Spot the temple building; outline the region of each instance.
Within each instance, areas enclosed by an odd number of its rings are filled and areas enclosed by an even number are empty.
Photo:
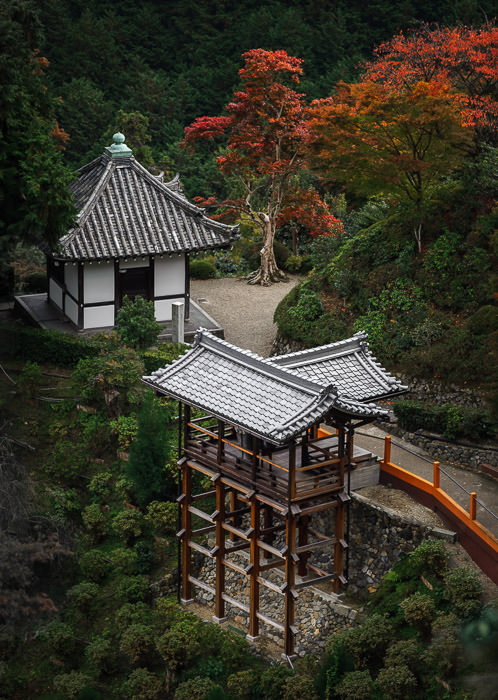
[[[194,597],[194,588],[201,588],[214,596],[214,620],[224,620],[228,607],[247,615],[249,638],[254,639],[260,633],[260,624],[280,631],[286,657],[293,655],[297,630],[293,615],[300,588],[330,581],[336,594],[347,584],[348,566],[347,519],[352,477],[362,457],[354,444],[354,429],[387,414],[385,409],[371,401],[403,393],[407,389],[374,360],[364,333],[324,347],[266,359],[217,338],[206,330],[199,331],[190,350],[170,365],[142,379],[157,393],[178,399],[180,415],[179,455],[181,528],[178,534],[181,542],[181,597],[186,603]],[[196,577],[192,562],[193,551],[215,560],[216,570],[215,586]],[[282,598],[282,619],[276,619],[261,609],[260,592],[264,587]],[[226,587],[226,570],[234,571],[247,580],[250,593],[247,601],[236,596]],[[325,549],[330,566],[327,570],[313,559],[315,552]],[[211,480],[212,487],[205,491],[194,485],[202,481],[193,478],[196,473]],[[321,532],[324,513],[330,515],[330,531]],[[281,586],[268,575],[277,569],[282,572]],[[245,552],[247,566],[241,566],[240,555]],[[206,546],[205,538],[211,536],[214,546]],[[208,505],[215,498],[214,513]]]
[[[114,143],[99,157],[80,169],[78,180],[71,186],[78,212],[75,226],[61,239],[58,250],[47,255],[48,301],[79,329],[112,327],[124,297],[142,296],[154,302],[156,321],[170,321],[172,302],[185,302],[185,317],[189,318],[189,254],[199,251],[230,247],[239,236],[237,227],[223,224],[208,218],[202,209],[189,202],[183,194],[178,176],[169,182],[163,182],[162,176],[154,176],[135,159],[122,134],[118,133],[113,136]]]

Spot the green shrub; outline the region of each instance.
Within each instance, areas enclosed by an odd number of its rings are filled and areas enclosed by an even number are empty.
[[[123,547],[115,548],[108,556],[112,563],[112,567],[115,572],[126,574],[131,574],[135,573],[136,569],[137,556],[135,551],[131,549]]]
[[[134,547],[134,551],[136,555],[136,569],[139,574],[147,574],[151,571],[156,559],[154,548],[148,543],[140,540]]]
[[[471,316],[467,319],[466,324],[472,334],[477,335],[488,335],[498,330],[498,310],[496,306],[486,305],[480,308]]]
[[[32,362],[28,360],[21,371],[18,380],[18,384],[24,394],[25,394],[29,397],[34,397],[39,391],[39,387],[41,379],[41,369],[37,362]]]
[[[415,677],[411,670],[403,663],[398,665],[392,665],[386,668],[381,669],[376,679],[376,683],[383,693],[385,697],[402,700],[412,697],[417,686],[417,682]]]
[[[125,295],[122,306],[117,313],[115,323],[116,331],[122,343],[130,347],[137,348],[148,348],[156,342],[161,329],[155,318],[154,302],[146,299],[141,296],[136,296],[133,301]]]
[[[286,269],[290,272],[297,272],[302,268],[303,259],[301,256],[292,254],[287,258],[286,265]]]
[[[0,324],[0,344],[4,356],[17,359],[26,359],[43,364],[47,363],[65,367],[73,367],[79,360],[95,356],[100,352],[99,343],[91,339],[70,334],[38,329],[22,326],[6,324]]]
[[[88,489],[91,494],[98,499],[108,500],[111,492],[111,482],[113,478],[113,473],[105,471],[107,472],[99,472],[92,477],[88,485]]]
[[[149,626],[139,623],[135,623],[127,627],[122,634],[119,647],[121,652],[127,656],[135,663],[144,662],[152,656],[154,651],[154,636],[153,629]]]
[[[215,687],[215,683],[211,680],[207,678],[195,677],[182,683],[180,683],[174,695],[174,700],[208,700],[208,696]]]
[[[407,666],[410,670],[414,671],[417,667],[420,661],[421,652],[421,648],[417,642],[413,639],[406,640],[401,640],[393,642],[389,647],[386,653],[384,662],[386,667],[391,666],[403,665]]]
[[[149,349],[141,352],[140,355],[144,363],[145,370],[145,374],[148,375],[152,374],[153,372],[170,364],[188,349],[188,345],[177,343],[159,343],[157,349]]]
[[[392,638],[393,630],[391,623],[385,616],[377,614],[373,614],[360,626],[348,629],[330,638],[328,646],[328,649],[332,650],[335,644],[342,643],[346,651],[351,654],[358,668],[363,668],[370,665],[376,665],[380,663],[384,656],[385,651]]]
[[[143,523],[143,515],[138,511],[126,509],[126,510],[121,511],[112,519],[112,527],[115,533],[128,544],[141,535]]]
[[[216,268],[213,264],[208,261],[204,260],[192,260],[190,263],[190,274],[192,278],[204,280],[216,277]]]
[[[79,558],[80,567],[84,576],[94,582],[100,582],[106,576],[109,571],[111,563],[104,553],[97,549],[93,549],[82,554]]]
[[[147,604],[142,602],[136,603],[126,603],[119,608],[115,614],[115,620],[117,629],[122,629],[130,626],[130,625],[138,623],[147,625],[150,621],[150,610]]]
[[[94,606],[95,602],[99,595],[100,591],[99,587],[96,583],[88,582],[83,582],[74,586],[67,591],[67,598],[83,613],[88,615],[91,610]]]
[[[95,636],[85,649],[85,655],[90,664],[99,672],[104,672],[109,673],[114,670],[117,664],[117,659],[115,645],[111,640],[101,636]]]
[[[229,695],[235,698],[240,698],[240,700],[251,700],[254,696],[258,681],[258,675],[256,671],[252,670],[242,670],[228,676],[226,684]]]
[[[86,528],[92,537],[94,542],[98,542],[106,535],[108,517],[102,512],[101,507],[97,504],[92,504],[84,508],[82,515],[83,522]]]
[[[69,625],[58,620],[56,620],[48,624],[43,632],[42,636],[46,640],[49,647],[54,653],[64,655],[69,655],[74,651],[76,644],[75,634],[73,628]]]
[[[369,670],[362,671],[354,671],[346,673],[340,683],[334,689],[335,695],[342,700],[370,700],[373,696],[374,685]]]
[[[168,426],[171,416],[164,406],[149,393],[146,397],[143,407],[139,415],[137,436],[130,448],[129,459],[125,465],[126,473],[133,482],[136,501],[139,506],[143,508],[153,500],[162,498],[176,494],[176,484],[174,478],[170,478],[165,468],[171,453],[171,439],[168,433]]]
[[[319,700],[319,696],[315,688],[313,679],[301,676],[297,672],[296,675],[286,680],[283,686],[281,696],[282,700],[302,700],[306,697],[306,700]]]
[[[405,429],[413,431],[420,429],[436,432],[450,438],[467,438],[474,439],[488,437],[491,429],[491,420],[488,412],[484,410],[445,403],[440,405],[436,404],[426,404],[416,401],[396,401],[393,408],[400,426]]]
[[[444,544],[441,540],[437,540],[427,539],[408,555],[408,561],[414,576],[427,575],[434,576],[439,579],[442,579],[448,569],[450,556]]]
[[[173,535],[176,529],[178,516],[178,504],[165,501],[153,501],[148,505],[145,518],[147,523],[152,527],[157,534],[166,535]]]
[[[483,590],[482,585],[475,571],[469,568],[464,567],[451,570],[446,575],[444,579],[445,587],[445,596],[450,602],[453,610],[461,617],[470,617],[476,615],[480,610],[482,606],[480,599]]]
[[[137,575],[135,576],[128,576],[121,581],[118,587],[117,595],[120,600],[131,602],[140,602],[146,600],[149,595],[149,583],[147,578],[142,575]]]
[[[280,700],[281,696],[281,690],[287,679],[292,675],[290,669],[283,665],[278,663],[272,663],[262,671],[260,678],[260,697],[262,697],[266,700]]]
[[[71,672],[55,675],[53,681],[56,692],[61,694],[65,699],[70,700],[76,699],[80,694],[91,682],[91,678],[87,675],[81,672],[75,671],[69,671]]]
[[[110,422],[110,427],[117,436],[119,449],[126,452],[135,438],[137,433],[138,425],[137,417],[134,413],[128,416],[121,415],[117,420]]]
[[[428,631],[431,625],[435,615],[436,609],[434,601],[428,594],[417,592],[404,600],[400,605],[401,609],[403,610],[404,616],[408,624],[412,625],[424,633]]]
[[[122,684],[121,689],[122,696],[131,700],[159,700],[164,697],[163,685],[157,676],[145,668],[137,668],[131,673],[126,682]]]
[[[156,645],[161,656],[165,661],[168,668],[172,671],[176,669],[184,668],[188,665],[203,651],[200,638],[200,631],[201,623],[197,620],[182,620],[174,625],[158,638]]]
[[[24,277],[25,291],[30,294],[33,293],[42,293],[48,291],[48,282],[46,274],[43,272],[32,272]]]
[[[447,615],[441,614],[437,616],[432,626],[431,635],[431,642],[424,652],[422,657],[427,666],[445,678],[450,677],[456,669],[460,667],[463,659],[462,649],[459,638],[459,622],[457,616],[452,613]]]

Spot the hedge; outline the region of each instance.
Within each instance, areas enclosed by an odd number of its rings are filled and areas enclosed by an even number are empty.
[[[494,432],[492,423],[488,412],[482,409],[466,407],[448,403],[442,404],[426,404],[416,401],[404,400],[395,402],[393,409],[400,426],[406,430],[415,431],[419,429],[430,431],[443,435],[451,439],[460,438],[476,439],[490,437]]]
[[[98,355],[100,347],[98,342],[88,338],[55,331],[51,331],[11,324],[1,324],[0,329],[0,346],[4,357],[20,359],[27,359],[39,363],[49,363],[65,367],[73,367],[80,359],[84,359]]]
[[[216,268],[213,264],[206,260],[194,260],[190,262],[190,274],[192,278],[199,279],[203,280],[216,277]]]

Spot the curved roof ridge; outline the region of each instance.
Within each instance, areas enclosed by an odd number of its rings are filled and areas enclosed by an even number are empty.
[[[305,359],[306,355],[312,355],[319,351],[324,352],[336,349],[340,351],[344,350],[348,344],[354,345],[355,343],[358,345],[358,349],[361,349],[361,345],[364,341],[368,344],[368,334],[364,331],[360,331],[348,338],[328,344],[311,348],[306,348],[302,350],[292,352],[281,355],[277,355],[266,358],[266,361],[271,362],[277,360],[284,360],[294,358]]]

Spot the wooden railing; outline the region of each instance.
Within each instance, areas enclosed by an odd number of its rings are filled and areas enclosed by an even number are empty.
[[[214,469],[220,468],[258,488],[270,495],[277,492],[281,495],[286,495],[290,492],[292,498],[301,499],[341,489],[341,459],[337,457],[326,458],[326,451],[319,449],[320,438],[309,442],[307,446],[310,451],[322,452],[324,458],[313,460],[311,464],[289,467],[288,449],[282,450],[275,449],[275,453],[279,453],[280,461],[252,451],[224,436],[220,438],[213,429],[204,427],[195,422],[188,422],[188,428],[192,431],[185,445],[185,452],[195,460],[199,460]]]
[[[469,507],[468,511],[463,508],[440,487],[440,480],[441,470],[439,462],[433,462],[433,478],[432,482],[418,476],[391,462],[391,436],[386,436],[384,443],[384,456],[380,464],[381,476],[381,483],[390,483],[394,486],[403,490],[420,502],[438,513],[458,535],[461,543],[473,559],[494,582],[498,584],[498,539],[476,519],[477,494],[473,492],[469,494]]]

